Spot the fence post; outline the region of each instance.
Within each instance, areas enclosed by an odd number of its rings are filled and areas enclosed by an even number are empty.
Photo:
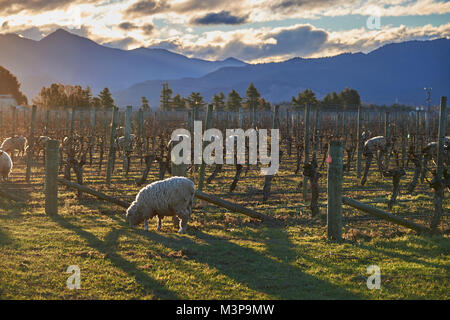
[[[306,105],[305,109],[304,130],[305,128],[304,135],[304,162],[305,164],[309,162],[309,158],[310,138],[310,106]],[[304,176],[303,179],[303,199],[306,200],[307,194],[307,189],[308,177]]]
[[[129,167],[128,158],[128,154],[130,145],[129,146],[130,140],[131,122],[132,110],[132,106],[127,106],[125,114],[125,146],[123,150],[122,149],[123,155],[123,169],[127,175]]]
[[[11,136],[14,136],[16,134],[16,130],[17,114],[17,110],[15,106],[11,106],[12,115],[11,132]]]
[[[113,169],[115,154],[115,143],[116,127],[118,115],[118,108],[114,106],[113,107],[113,113],[111,123],[109,150],[107,169],[106,183],[108,187],[109,186],[111,182],[112,169]]]
[[[33,162],[31,149],[32,150],[33,150],[34,144],[34,136],[36,117],[37,109],[36,105],[32,105],[31,123],[30,130],[30,134],[28,138],[29,148],[30,152],[27,153],[27,159],[26,178],[26,182],[29,183],[30,182],[31,172],[32,162]]]
[[[358,105],[357,126],[357,166],[356,170],[357,172],[357,176],[358,180],[361,176],[362,154],[363,144],[362,146],[363,141],[361,141],[362,129],[362,112],[361,107],[362,106]]]
[[[198,184],[198,190],[202,191],[203,189],[204,182],[205,168],[206,165],[203,158],[203,153],[206,142],[203,142],[202,153],[202,162],[200,168]],[[205,131],[209,129],[210,129],[212,122],[212,115],[213,105],[209,103],[207,110],[205,127]]]
[[[440,108],[439,126],[438,133],[438,148],[437,165],[436,174],[433,180],[434,180],[439,184],[435,189],[434,198],[435,210],[430,227],[432,230],[436,230],[441,218],[442,214],[442,202],[444,198],[444,186],[442,182],[443,174],[444,146],[444,142],[446,130],[447,120],[446,106],[447,102],[447,96],[441,97]]]
[[[59,142],[58,140],[48,140],[46,146],[45,169],[45,211],[47,215],[53,216],[58,214],[58,184],[57,180],[58,172],[58,164]]]
[[[70,121],[70,128],[69,137],[71,137],[72,138],[74,134],[74,125],[76,113],[76,109],[74,108],[72,108],[72,111]]]
[[[327,214],[327,235],[329,240],[340,241],[342,238],[342,194],[343,158],[342,142],[337,141],[331,141],[329,147],[329,157],[332,159],[328,166],[328,184],[327,191],[328,195]]]

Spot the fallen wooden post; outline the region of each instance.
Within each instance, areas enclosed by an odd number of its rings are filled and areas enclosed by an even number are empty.
[[[6,198],[7,198],[16,202],[24,203],[25,201],[21,198],[17,196],[7,192],[4,190],[0,188],[0,196]]]
[[[344,196],[342,198],[342,203],[343,203],[357,209],[367,213],[386,220],[403,226],[414,230],[420,233],[427,233],[431,230],[424,226],[415,223],[410,221],[408,221],[396,216],[374,207]]]
[[[277,222],[274,218],[257,212],[235,203],[233,203],[215,196],[196,190],[195,192],[195,196],[200,199],[216,205],[230,210],[236,212],[241,213],[256,219],[262,220],[266,222]]]
[[[200,199],[235,212],[241,213],[256,219],[262,220],[265,222],[277,222],[274,218],[257,212],[240,205],[219,198],[215,196],[204,193],[200,191],[196,190],[195,192],[195,196]],[[112,197],[90,188],[67,180],[62,178],[58,178],[58,182],[68,187],[73,188],[96,197],[103,200],[113,203],[125,208],[127,208],[131,205],[128,202]]]
[[[68,187],[76,189],[84,193],[86,193],[94,196],[102,200],[104,200],[118,205],[122,207],[127,208],[129,207],[130,203],[121,200],[107,195],[100,192],[87,187],[67,180],[62,178],[57,178],[58,182]]]

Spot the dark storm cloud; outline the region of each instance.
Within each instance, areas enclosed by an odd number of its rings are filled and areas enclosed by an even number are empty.
[[[220,25],[218,24],[235,25],[242,24],[247,22],[248,16],[241,16],[233,15],[228,11],[222,11],[217,13],[209,13],[203,16],[193,19],[190,23],[197,25]]]
[[[133,4],[124,11],[126,15],[131,17],[150,16],[154,14],[160,13],[165,11],[171,7],[167,0],[142,0]]]
[[[286,29],[269,33],[259,38],[260,43],[245,43],[241,38],[235,38],[224,45],[188,46],[183,46],[183,44],[177,41],[166,41],[155,44],[151,47],[158,48],[163,48],[181,53],[198,57],[207,58],[223,59],[232,56],[248,61],[275,56],[290,55],[294,54],[298,56],[307,56],[320,51],[328,43],[328,35],[326,31],[315,29],[308,25],[303,25],[292,29]],[[275,39],[274,43],[266,43],[270,39]]]
[[[132,30],[137,28],[138,27],[134,24],[130,22],[123,22],[118,25],[119,28],[123,30]]]

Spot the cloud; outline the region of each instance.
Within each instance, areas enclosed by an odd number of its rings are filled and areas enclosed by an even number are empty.
[[[142,26],[141,27],[141,31],[143,34],[148,36],[153,34],[155,30],[155,29],[154,25],[153,25],[149,23],[147,24],[146,24]]]
[[[171,7],[167,0],[141,0],[136,2],[130,6],[125,10],[125,15],[131,17],[136,17],[149,16],[166,11]]]
[[[223,11],[216,13],[209,13],[203,16],[195,18],[190,22],[195,25],[217,25],[221,24],[232,25],[236,25],[245,23],[248,19],[248,15],[242,16],[233,15],[228,11]]]
[[[137,28],[137,26],[131,22],[123,22],[118,25],[119,28],[123,30],[132,30]]]
[[[139,42],[135,39],[131,37],[126,37],[126,38],[108,41],[109,42],[104,42],[102,43],[103,45],[115,48],[124,49],[128,49],[133,46],[138,46],[139,44]]]
[[[91,3],[98,2],[98,0],[21,0],[17,1],[5,0],[0,0],[0,12],[3,14],[16,14],[23,11],[32,12],[40,12],[52,10],[57,9],[64,9],[71,5],[75,4],[84,3]]]

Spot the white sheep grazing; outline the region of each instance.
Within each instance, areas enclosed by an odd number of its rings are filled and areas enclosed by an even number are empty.
[[[136,137],[134,134],[130,134],[129,137],[129,143],[128,148],[126,148],[126,137],[124,136],[122,136],[116,139],[116,144],[118,152],[119,151],[125,151],[123,150],[128,149],[131,150],[136,139]]]
[[[12,170],[13,166],[12,160],[11,159],[9,155],[5,152],[1,150],[0,151],[0,175],[4,181],[8,181],[9,175]]]
[[[22,154],[22,156],[24,156],[27,143],[27,139],[23,136],[16,136],[18,135],[11,137],[5,139],[0,147],[0,149],[13,155],[14,151],[19,150],[18,155]]]
[[[179,233],[184,233],[192,211],[193,200],[195,191],[194,183],[186,177],[172,177],[164,180],[154,182],[141,189],[136,197],[136,199],[127,210],[126,217],[126,221],[133,227],[143,222],[145,230],[148,231],[148,220],[158,215],[157,231],[161,229],[162,220],[164,216],[177,216],[180,220],[179,227],[180,225]]]

